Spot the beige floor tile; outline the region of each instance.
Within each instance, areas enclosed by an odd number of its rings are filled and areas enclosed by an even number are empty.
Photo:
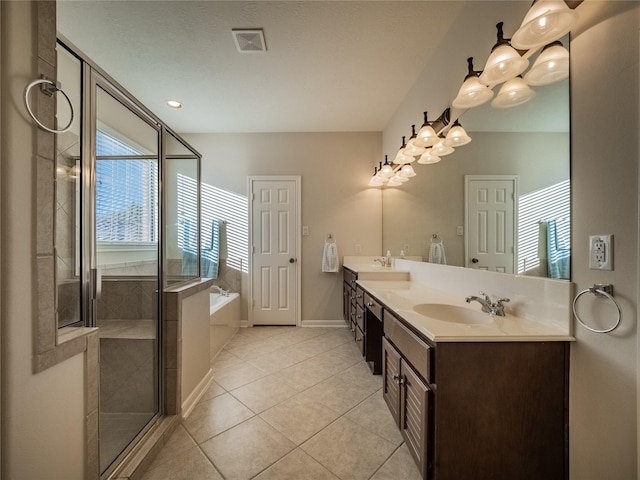
[[[243,364],[245,362],[243,360],[226,350],[222,350],[213,360],[211,367],[214,372],[222,370],[229,367]]]
[[[199,401],[205,401],[226,393],[226,390],[222,387],[213,379],[210,384],[205,391]]]
[[[284,347],[277,350],[256,358],[248,360],[249,363],[261,369],[270,373],[278,372],[286,368],[306,360],[310,356],[289,347]]]
[[[320,364],[313,357],[282,370],[281,373],[285,379],[285,381],[300,391],[304,390],[328,378],[336,373],[335,368],[325,366]]]
[[[261,417],[293,442],[299,445],[317,433],[331,423],[338,417],[337,413],[321,404],[303,393],[295,396],[284,402],[262,413]]]
[[[308,455],[298,448],[284,457],[279,461],[256,477],[255,480],[339,480],[338,478]]]
[[[377,472],[371,478],[371,480],[422,480],[422,477],[410,453],[406,444],[402,444]]]
[[[347,412],[372,395],[375,391],[379,389],[377,383],[355,382],[350,375],[345,375],[341,372],[317,384],[304,392],[303,394],[313,399],[341,415]]]
[[[268,373],[248,363],[242,363],[242,364],[229,367],[213,373],[213,377],[216,382],[225,389],[229,391],[254,381],[267,375]]]
[[[262,378],[229,392],[255,413],[259,413],[282,402],[298,393],[296,389],[284,381],[283,377],[280,374],[276,373]]]
[[[185,455],[189,450],[198,448],[196,443],[187,432],[183,426],[179,425],[173,433],[167,442],[162,448],[152,463],[150,469],[155,468],[165,463],[172,462],[180,459],[180,457]]]
[[[194,408],[189,416],[182,424],[199,445],[208,439],[246,420],[255,415],[252,411],[228,393],[224,394],[205,401],[200,401]]]
[[[195,447],[172,461],[159,465],[152,465],[147,472],[143,475],[142,480],[223,480],[223,478],[199,448]]]
[[[277,461],[295,448],[294,444],[259,417],[255,417],[205,442],[202,446],[204,452],[227,480],[248,480]]]
[[[372,395],[354,408],[344,416],[371,432],[376,434],[387,440],[397,446],[403,442],[403,438],[398,427],[385,402],[382,395],[382,390],[378,390]]]
[[[365,480],[370,478],[373,474],[390,456],[395,451],[395,446],[386,440],[366,430],[350,420],[342,417],[300,446],[303,450],[341,479],[358,480]]]

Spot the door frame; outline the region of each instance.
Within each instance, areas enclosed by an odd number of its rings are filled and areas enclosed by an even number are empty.
[[[253,327],[253,312],[254,306],[253,283],[253,217],[254,183],[258,181],[293,181],[295,184],[296,197],[295,228],[296,249],[295,247],[296,260],[295,265],[296,273],[295,292],[294,296],[295,300],[295,318],[297,327],[301,327],[301,238],[301,176],[291,175],[268,175],[264,176],[247,176],[248,210],[248,278],[249,288],[248,311],[248,326]]]
[[[506,272],[514,275],[517,270],[518,260],[517,256],[518,222],[518,207],[519,179],[518,175],[502,175],[497,174],[493,175],[465,175],[464,198],[464,253],[465,257],[464,262],[465,267],[470,268],[469,256],[469,238],[468,234],[469,230],[469,185],[471,181],[509,181],[513,182],[513,248],[513,272]]]

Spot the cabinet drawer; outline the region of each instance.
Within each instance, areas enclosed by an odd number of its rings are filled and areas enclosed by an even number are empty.
[[[358,327],[359,327],[361,331],[365,332],[364,311],[364,310],[360,305],[356,305],[356,311],[355,320]]]
[[[365,294],[363,290],[360,286],[356,286],[356,302],[360,307],[364,309],[364,296]]]
[[[383,308],[381,304],[367,293],[364,291],[364,303],[365,307],[369,309],[379,320],[382,320],[382,310]]]
[[[423,377],[427,382],[431,383],[435,382],[435,376],[433,370],[433,348],[428,345],[401,323],[397,318],[390,314],[388,310],[384,310],[384,333],[387,338],[402,354],[413,367],[419,375]]]
[[[365,335],[361,329],[357,326],[355,328],[355,341],[358,348],[362,356],[363,354],[364,357],[365,351]]]
[[[350,286],[354,286],[355,284],[355,280],[357,280],[357,274],[346,268],[344,268],[343,271],[343,276],[344,282],[349,284]]]

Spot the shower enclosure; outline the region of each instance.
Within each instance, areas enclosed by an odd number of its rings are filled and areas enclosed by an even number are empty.
[[[56,227],[59,326],[80,325],[98,327],[100,342],[99,435],[100,473],[107,477],[136,443],[163,414],[162,292],[167,285],[193,280],[200,276],[199,192],[200,155],[104,73],[63,45],[58,44],[59,76],[65,79],[65,86],[81,114],[80,126],[70,135],[58,138],[57,192],[58,208]],[[74,148],[59,148],[73,142]]]

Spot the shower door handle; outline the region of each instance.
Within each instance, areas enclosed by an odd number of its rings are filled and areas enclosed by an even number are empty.
[[[101,273],[100,269],[96,268],[92,268],[91,271],[92,296],[92,299],[97,300],[101,299],[102,282]]]

